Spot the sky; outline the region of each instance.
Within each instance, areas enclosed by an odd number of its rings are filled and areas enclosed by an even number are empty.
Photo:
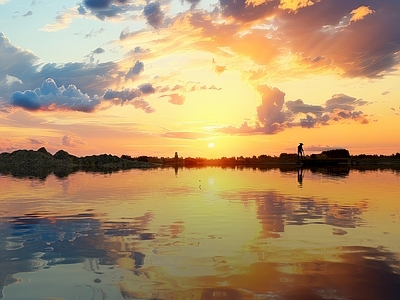
[[[0,0],[0,152],[11,152],[18,149],[38,149],[44,146],[51,154],[61,149],[78,156],[107,153],[117,155],[173,157],[176,151],[179,156],[213,158],[239,156],[278,155],[282,153],[295,153],[300,142],[304,144],[305,154],[319,153],[324,150],[346,148],[353,154],[394,154],[400,151],[400,0],[178,0],[144,1],[122,0]]]

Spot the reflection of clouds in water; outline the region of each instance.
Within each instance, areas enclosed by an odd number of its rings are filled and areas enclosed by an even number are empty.
[[[292,225],[325,224],[345,228],[354,228],[362,222],[361,215],[366,208],[366,204],[362,203],[355,205],[347,205],[333,204],[323,199],[305,198],[306,199],[288,197],[273,191],[262,193],[258,193],[250,196],[247,192],[245,202],[249,197],[255,199],[257,206],[257,217],[260,221],[262,228],[262,236],[265,238],[278,238],[284,231],[285,226]]]
[[[151,213],[129,219],[124,222],[101,222],[96,215],[89,213],[84,213],[76,215],[60,216],[56,218],[51,216],[41,216],[33,214],[16,217],[0,218],[0,237],[8,237],[0,240],[0,257],[2,261],[0,271],[0,299],[2,294],[2,289],[16,280],[10,280],[15,273],[36,271],[58,265],[66,265],[80,263],[84,263],[84,269],[95,272],[98,268],[93,268],[93,262],[114,265],[118,257],[117,253],[122,251],[132,251],[125,256],[130,256],[134,259],[136,267],[142,267],[145,255],[135,250],[135,245],[142,240],[152,239],[153,234],[145,231],[152,218]],[[131,238],[130,246],[124,246],[123,237]]]
[[[324,249],[336,254],[335,261],[323,260],[310,256],[305,259],[303,254],[298,256],[304,258],[299,261],[282,262],[258,261],[234,270],[225,269],[225,273],[205,276],[191,276],[183,277],[175,276],[168,272],[169,267],[149,267],[136,274],[126,273],[123,281],[118,284],[123,294],[128,297],[144,299],[194,299],[199,300],[228,299],[232,300],[265,299],[305,300],[314,299],[318,300],[327,299],[356,299],[371,300],[382,299],[397,300],[400,290],[399,263],[393,253],[370,247],[342,247],[338,249]],[[270,252],[266,257],[273,256],[275,252]],[[230,264],[229,260],[225,263]]]

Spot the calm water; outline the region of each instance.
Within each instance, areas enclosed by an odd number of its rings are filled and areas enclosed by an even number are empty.
[[[136,170],[111,174],[77,173],[62,179],[52,176],[44,180],[0,176],[0,299],[110,299],[114,300],[131,299],[311,299],[400,299],[400,174],[390,170],[364,171],[348,170],[337,172],[303,170],[303,175],[294,171],[208,168],[176,170],[172,169]]]

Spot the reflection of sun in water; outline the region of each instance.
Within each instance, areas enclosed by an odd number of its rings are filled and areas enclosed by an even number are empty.
[[[209,148],[214,148],[215,146],[214,142],[210,142],[208,145]]]

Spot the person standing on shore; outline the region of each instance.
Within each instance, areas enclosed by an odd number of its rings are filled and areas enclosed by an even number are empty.
[[[303,143],[299,143],[298,148],[297,155],[298,153],[298,158],[302,158],[304,155]]]

